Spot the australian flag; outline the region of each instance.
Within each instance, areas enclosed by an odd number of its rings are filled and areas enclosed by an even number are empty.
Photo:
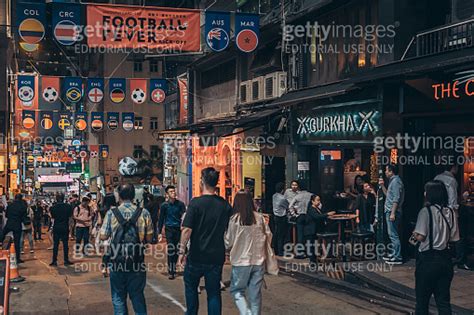
[[[228,46],[230,41],[230,13],[226,12],[217,12],[207,11],[205,21],[205,34],[207,46],[212,50],[218,52],[225,50]]]

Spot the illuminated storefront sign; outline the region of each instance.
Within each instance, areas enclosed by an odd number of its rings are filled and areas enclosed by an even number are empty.
[[[38,178],[38,182],[43,183],[66,183],[73,182],[73,179],[69,176],[71,175],[39,175]]]
[[[435,100],[438,100],[448,98],[460,98],[464,96],[470,97],[474,95],[474,77],[473,79],[465,80],[461,81],[457,80],[453,82],[433,84],[432,86],[433,90],[433,96]]]

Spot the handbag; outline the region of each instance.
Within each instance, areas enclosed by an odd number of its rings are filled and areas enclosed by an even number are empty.
[[[262,216],[262,229],[265,236],[265,268],[267,273],[271,275],[278,275],[279,271],[279,269],[278,262],[276,258],[273,250],[271,246],[271,241],[272,239],[271,234],[269,237],[265,232],[265,226],[266,224],[264,219]]]

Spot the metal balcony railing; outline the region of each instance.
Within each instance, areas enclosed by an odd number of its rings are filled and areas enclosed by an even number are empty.
[[[419,33],[413,37],[402,57],[402,60],[407,58],[427,56],[451,51],[463,49],[474,46],[474,19],[468,20],[451,24],[441,27]]]

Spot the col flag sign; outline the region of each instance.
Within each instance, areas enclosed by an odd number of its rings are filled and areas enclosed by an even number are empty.
[[[77,103],[81,100],[83,91],[82,88],[82,78],[78,77],[65,77],[63,81],[63,94],[65,95],[65,99],[70,103],[74,103],[73,104]]]
[[[154,102],[158,104],[159,104],[165,101],[167,90],[167,81],[164,79],[150,79],[150,99]]]
[[[224,50],[228,47],[230,40],[230,13],[226,12],[218,12],[206,11],[205,20],[205,33],[206,43],[209,48],[214,51],[219,52]]]
[[[118,128],[119,122],[119,113],[117,112],[108,112],[107,115],[107,127],[111,130],[115,130]]]
[[[80,40],[80,31],[82,27],[81,18],[81,5],[74,3],[56,3],[52,2],[52,23],[53,35],[57,42],[63,45],[68,46],[75,44],[76,42]]]
[[[89,101],[93,103],[99,103],[103,100],[104,92],[104,79],[102,78],[89,78],[87,81],[87,96]]]
[[[242,51],[248,53],[254,51],[258,45],[259,29],[259,15],[254,14],[235,13],[235,23],[236,43],[238,48]]]
[[[35,97],[35,76],[19,75],[17,78],[18,82],[17,83],[17,95],[19,99],[24,107],[32,107],[33,105],[33,100]]]
[[[132,112],[123,112],[122,115],[122,126],[124,130],[128,132],[134,129],[134,113]]]
[[[112,102],[117,104],[123,102],[125,98],[126,92],[126,80],[123,78],[112,78],[110,79],[109,80],[109,93],[110,99]]]
[[[91,115],[91,129],[94,131],[101,131],[103,128],[104,122],[104,113],[102,112],[92,112]]]
[[[30,3],[22,3],[18,1],[16,4],[17,12],[17,21],[19,40],[18,40],[20,47],[29,52],[36,51],[45,35],[45,17],[46,15],[45,4],[40,2]]]
[[[23,110],[22,115],[22,124],[25,129],[33,129],[35,126],[35,111]]]

